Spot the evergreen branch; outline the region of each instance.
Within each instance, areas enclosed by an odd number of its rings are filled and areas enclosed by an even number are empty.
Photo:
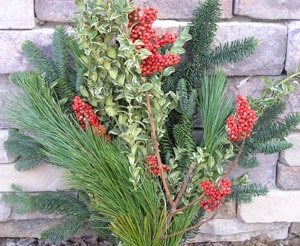
[[[53,63],[54,63],[57,73],[58,71],[58,76],[63,79],[69,79],[69,66],[70,68],[69,59],[68,42],[68,38],[66,33],[64,27],[60,25],[56,27],[53,35],[52,48]]]
[[[81,232],[87,227],[87,221],[77,218],[73,219],[68,219],[55,226],[52,227],[41,233],[40,238],[45,238],[51,242],[60,242],[80,233]]]
[[[278,141],[272,140],[274,141],[269,141],[265,143],[261,143],[256,146],[255,149],[257,152],[262,153],[270,154],[279,152],[283,150],[285,150],[292,147],[292,144],[288,142],[284,141]]]
[[[197,8],[193,11],[192,24],[190,31],[192,37],[192,41],[193,45],[192,48],[192,52],[194,56],[195,61],[200,61],[202,57],[208,55],[210,50],[210,46],[215,36],[215,32],[217,31],[217,23],[220,19],[221,13],[221,6],[219,0],[208,0],[203,3],[203,5],[200,1]]]
[[[202,59],[203,64],[210,66],[216,66],[221,65],[225,63],[235,63],[242,60],[247,57],[248,57],[254,53],[256,49],[258,43],[256,39],[252,37],[249,37],[242,40],[236,40],[229,43],[228,42],[222,45],[217,46],[215,49],[205,56]]]
[[[229,115],[233,112],[233,108],[231,102],[226,95],[226,90],[227,80],[225,75],[220,71],[219,71],[211,75],[204,73],[202,82],[200,86],[199,95],[199,102],[200,114],[202,119],[203,127],[203,137],[201,141],[201,145],[206,147],[208,153],[213,153],[214,149],[216,149],[227,140],[227,133],[225,128],[227,119]]]
[[[27,40],[22,45],[22,50],[26,58],[33,66],[33,67],[37,69],[40,73],[45,75],[45,80],[48,84],[49,83],[53,81],[58,77],[57,72],[53,63],[50,59],[48,59],[46,55],[32,42]]]
[[[227,198],[227,200],[231,200],[238,203],[244,202],[242,203],[248,203],[252,202],[253,198],[253,197],[258,196],[266,195],[268,192],[268,188],[265,186],[253,183],[254,184],[242,185],[234,185],[233,184],[231,193]]]

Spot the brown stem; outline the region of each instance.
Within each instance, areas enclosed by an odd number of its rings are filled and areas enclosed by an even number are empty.
[[[202,221],[201,221],[195,225],[190,227],[177,232],[175,232],[171,234],[165,236],[164,238],[166,239],[177,235],[182,234],[187,232],[198,228],[204,224],[212,220],[216,216],[217,212],[217,210],[209,219]]]
[[[171,206],[172,206],[174,202],[171,196],[170,190],[169,189],[168,182],[164,175],[163,168],[163,166],[160,155],[159,146],[156,135],[156,131],[153,117],[152,108],[151,108],[149,92],[147,90],[145,93],[146,98],[146,102],[149,120],[151,128],[151,133],[154,146],[159,169],[160,173],[160,175],[163,185],[166,195],[168,202]]]
[[[245,143],[245,141],[243,141],[241,146],[240,147],[239,151],[235,159],[230,165],[227,169],[225,173],[222,176],[222,177],[217,184],[218,186],[218,184],[221,180],[229,175],[236,166],[237,165],[243,150]]]
[[[192,163],[186,175],[182,184],[182,186],[178,193],[178,194],[170,210],[167,220],[167,224],[169,224],[175,213],[176,214],[177,212],[177,207],[180,202],[188,184],[190,178],[194,169],[195,169],[196,165],[195,163]]]

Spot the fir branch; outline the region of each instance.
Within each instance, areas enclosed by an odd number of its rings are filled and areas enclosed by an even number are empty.
[[[236,201],[234,202],[241,203],[248,203],[252,202],[253,198],[253,197],[265,195],[268,193],[268,188],[265,186],[253,183],[254,184],[242,185],[234,185],[233,184],[231,193],[227,198],[227,200]]]
[[[256,39],[252,37],[249,37],[242,40],[237,40],[233,41],[230,43],[228,42],[224,44],[217,46],[215,49],[205,56],[202,59],[203,64],[210,66],[216,66],[221,65],[225,63],[235,63],[242,60],[247,57],[248,57],[254,53],[256,49],[258,43]]]
[[[64,27],[59,25],[55,29],[53,36],[52,46],[52,50],[53,62],[54,64],[59,77],[65,79],[69,80],[69,66],[70,68],[69,59],[69,58],[68,37],[65,31]]]
[[[255,150],[260,153],[264,153],[269,154],[280,152],[280,151],[285,150],[292,147],[292,144],[286,141],[277,141],[273,140],[265,143],[261,143],[257,145],[256,144]]]
[[[217,27],[217,23],[220,19],[221,13],[221,6],[219,0],[208,0],[203,3],[203,5],[200,1],[197,8],[193,11],[192,25],[190,31],[192,38],[192,42],[193,44],[192,49],[193,57],[195,61],[200,61],[203,56],[207,56],[210,50],[210,46],[213,41]]]
[[[58,77],[57,72],[53,63],[50,59],[48,59],[46,55],[32,42],[27,40],[22,45],[22,50],[26,58],[33,66],[33,67],[37,69],[40,73],[45,75],[45,80],[48,84],[49,83],[53,81]]]

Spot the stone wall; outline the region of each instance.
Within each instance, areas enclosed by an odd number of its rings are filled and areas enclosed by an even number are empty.
[[[259,41],[258,49],[254,55],[236,64],[225,65],[223,69],[229,77],[231,84],[231,91],[236,94],[240,93],[246,95],[258,95],[262,87],[260,75],[276,78],[295,71],[300,64],[300,1],[282,0],[222,0],[222,18],[215,40],[216,44],[251,36],[256,37]],[[200,241],[238,240],[242,241],[263,233],[276,239],[286,238],[288,230],[300,233],[300,127],[287,138],[295,145],[291,149],[276,154],[260,157],[262,165],[258,168],[249,170],[249,175],[252,180],[268,186],[271,192],[266,196],[256,198],[252,204],[229,204],[224,207],[216,219],[203,226],[195,240]],[[21,43],[28,39],[37,44],[45,50],[49,47],[54,26],[58,24],[70,25],[70,20],[76,10],[73,0],[0,0],[0,95],[11,95],[16,89],[8,82],[8,76],[11,72],[30,70],[30,66],[23,56],[21,50]],[[1,144],[7,139],[8,131],[12,126],[5,124],[0,118],[0,195],[10,191],[10,184],[15,183],[21,185],[25,191],[34,192],[50,190],[64,189],[64,184],[61,178],[62,171],[45,164],[31,171],[19,172],[14,169],[15,157],[7,155]],[[10,206],[0,202],[0,237],[11,236],[36,236],[42,230],[48,226],[59,222],[59,218],[46,216],[37,213],[33,213],[21,216],[15,214]],[[197,6],[198,0],[179,1],[175,0],[150,0],[146,3],[141,0],[135,0],[138,6],[151,5],[159,9],[160,19],[156,24],[156,28],[160,31],[176,31],[191,18],[191,11]],[[288,99],[288,107],[290,112],[300,112],[300,93]],[[0,97],[0,107],[5,104],[5,99]],[[234,175],[238,175],[242,172],[238,169]]]

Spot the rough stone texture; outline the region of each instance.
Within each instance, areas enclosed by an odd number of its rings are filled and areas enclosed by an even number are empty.
[[[288,24],[288,34],[287,53],[287,57],[285,69],[290,74],[295,72],[299,69],[300,59],[300,23],[299,21],[297,22],[292,22]],[[300,18],[300,12],[298,15],[299,15]],[[300,5],[300,1],[298,4]]]
[[[3,118],[4,112],[4,108],[7,104],[7,98],[8,98],[17,90],[16,86],[14,86],[10,83],[7,75],[1,75],[0,73],[0,129],[3,128],[10,128],[12,127],[11,124],[4,122]],[[2,144],[0,144],[0,148],[2,148]],[[1,155],[1,152],[0,154]],[[1,160],[1,157],[0,158]],[[1,164],[1,161],[0,162]]]
[[[280,75],[283,71],[286,52],[287,39],[287,27],[281,24],[263,23],[235,22],[221,22],[216,33],[214,44],[214,46],[235,40],[250,37],[255,37],[258,41],[258,47],[253,55],[235,64],[227,64],[221,67],[228,76],[236,76],[271,75]]]
[[[300,1],[282,0],[235,0],[234,9],[234,15],[247,16],[252,18],[261,19],[300,19],[299,11],[300,7]]]
[[[153,6],[159,10],[159,18],[162,19],[167,19],[184,20],[191,19],[192,15],[192,12],[198,5],[199,0],[190,0],[186,1],[170,0],[166,1],[156,0],[149,1],[139,0],[134,0],[135,3],[137,7],[142,7]],[[221,18],[226,19],[231,18],[232,16],[232,0],[221,0],[221,5],[222,13]],[[204,2],[204,0],[200,0],[200,2]]]
[[[48,191],[63,190],[64,188],[64,182],[62,178],[62,170],[51,166],[48,164],[42,164],[35,168],[31,170],[22,172],[15,170],[14,165],[10,164],[6,164],[0,165],[0,192],[11,192],[11,185],[14,184],[20,185],[24,191],[30,192],[45,191],[50,190]]]
[[[30,29],[34,27],[35,26],[34,13],[34,0],[0,0],[0,29]]]
[[[12,207],[8,205],[2,201],[1,202],[2,195],[0,195],[0,222],[3,222],[8,220],[12,213]]]
[[[175,0],[163,1],[158,0],[154,0],[147,2],[140,0],[134,0],[136,7],[142,7],[153,6],[158,9],[159,13],[159,18],[162,19],[186,20],[192,18],[192,12],[198,5],[199,0],[179,1]],[[79,9],[75,5],[73,0],[36,0],[35,7],[36,14],[38,19],[43,21],[60,22],[69,22],[71,18],[75,16],[75,12]],[[222,12],[221,19],[228,19],[232,17],[232,0],[221,0],[221,6]],[[205,0],[200,0],[203,2]]]
[[[292,233],[299,234],[300,236],[300,223],[292,223],[290,228],[290,232]]]
[[[300,215],[299,211],[300,205],[300,191],[285,191],[277,189],[273,189],[265,196],[256,197],[252,203],[248,204],[242,204],[238,205],[238,217],[242,220],[247,223],[261,223],[284,222],[300,222]]]
[[[0,74],[8,74],[14,72],[21,71],[25,71],[31,69],[31,67],[25,58],[22,53],[21,47],[22,43],[26,40],[30,40],[38,46],[38,47],[49,48],[52,42],[53,29],[49,28],[42,28],[44,29],[39,29],[28,31],[0,31]]]
[[[283,239],[287,237],[288,231],[289,223],[272,223],[248,224],[236,219],[215,219],[207,223],[200,227],[198,235],[192,240],[195,242],[203,242],[208,241],[212,242],[223,241],[243,241],[248,240],[252,237],[258,236],[262,234],[274,239]]]
[[[219,209],[217,214],[215,215],[214,219],[235,219],[237,215],[236,212],[236,203],[232,202],[228,202],[228,203],[223,204],[221,208]],[[213,216],[214,212],[207,212],[204,217],[206,219],[211,218],[209,217]]]
[[[155,29],[157,34],[166,33],[164,32],[179,33],[187,24],[187,22],[181,22],[170,20],[158,20],[154,22],[153,27]]]
[[[16,160],[16,157],[9,155],[5,150],[3,146],[3,143],[7,140],[8,136],[8,130],[2,129],[0,129],[0,165],[3,164],[10,163]]]
[[[294,167],[289,166],[281,163],[279,161],[277,168],[277,181],[276,183],[278,187],[284,190],[300,190],[300,166]]]
[[[75,12],[79,10],[78,9],[73,0],[36,0],[35,3],[35,7],[36,15],[38,19],[43,21],[64,22],[70,22],[73,17],[75,16]]]
[[[271,188],[275,187],[276,177],[276,169],[278,158],[278,154],[276,153],[274,154],[267,155],[261,154],[257,154],[257,158],[260,164],[258,167],[247,169],[236,167],[233,172],[230,176],[233,177],[238,177],[243,174],[247,173],[251,182],[263,185],[269,187],[267,188]]]
[[[0,224],[0,237],[38,237],[40,233],[53,226],[59,224],[63,220],[59,219],[29,219],[27,220],[13,220],[1,223]]]
[[[281,152],[280,155],[280,159],[279,159],[281,163],[291,166],[295,166],[300,167],[300,151],[299,153],[300,145],[300,132],[293,132],[287,137],[286,138],[287,141],[292,143],[293,145],[292,147],[288,149]]]

